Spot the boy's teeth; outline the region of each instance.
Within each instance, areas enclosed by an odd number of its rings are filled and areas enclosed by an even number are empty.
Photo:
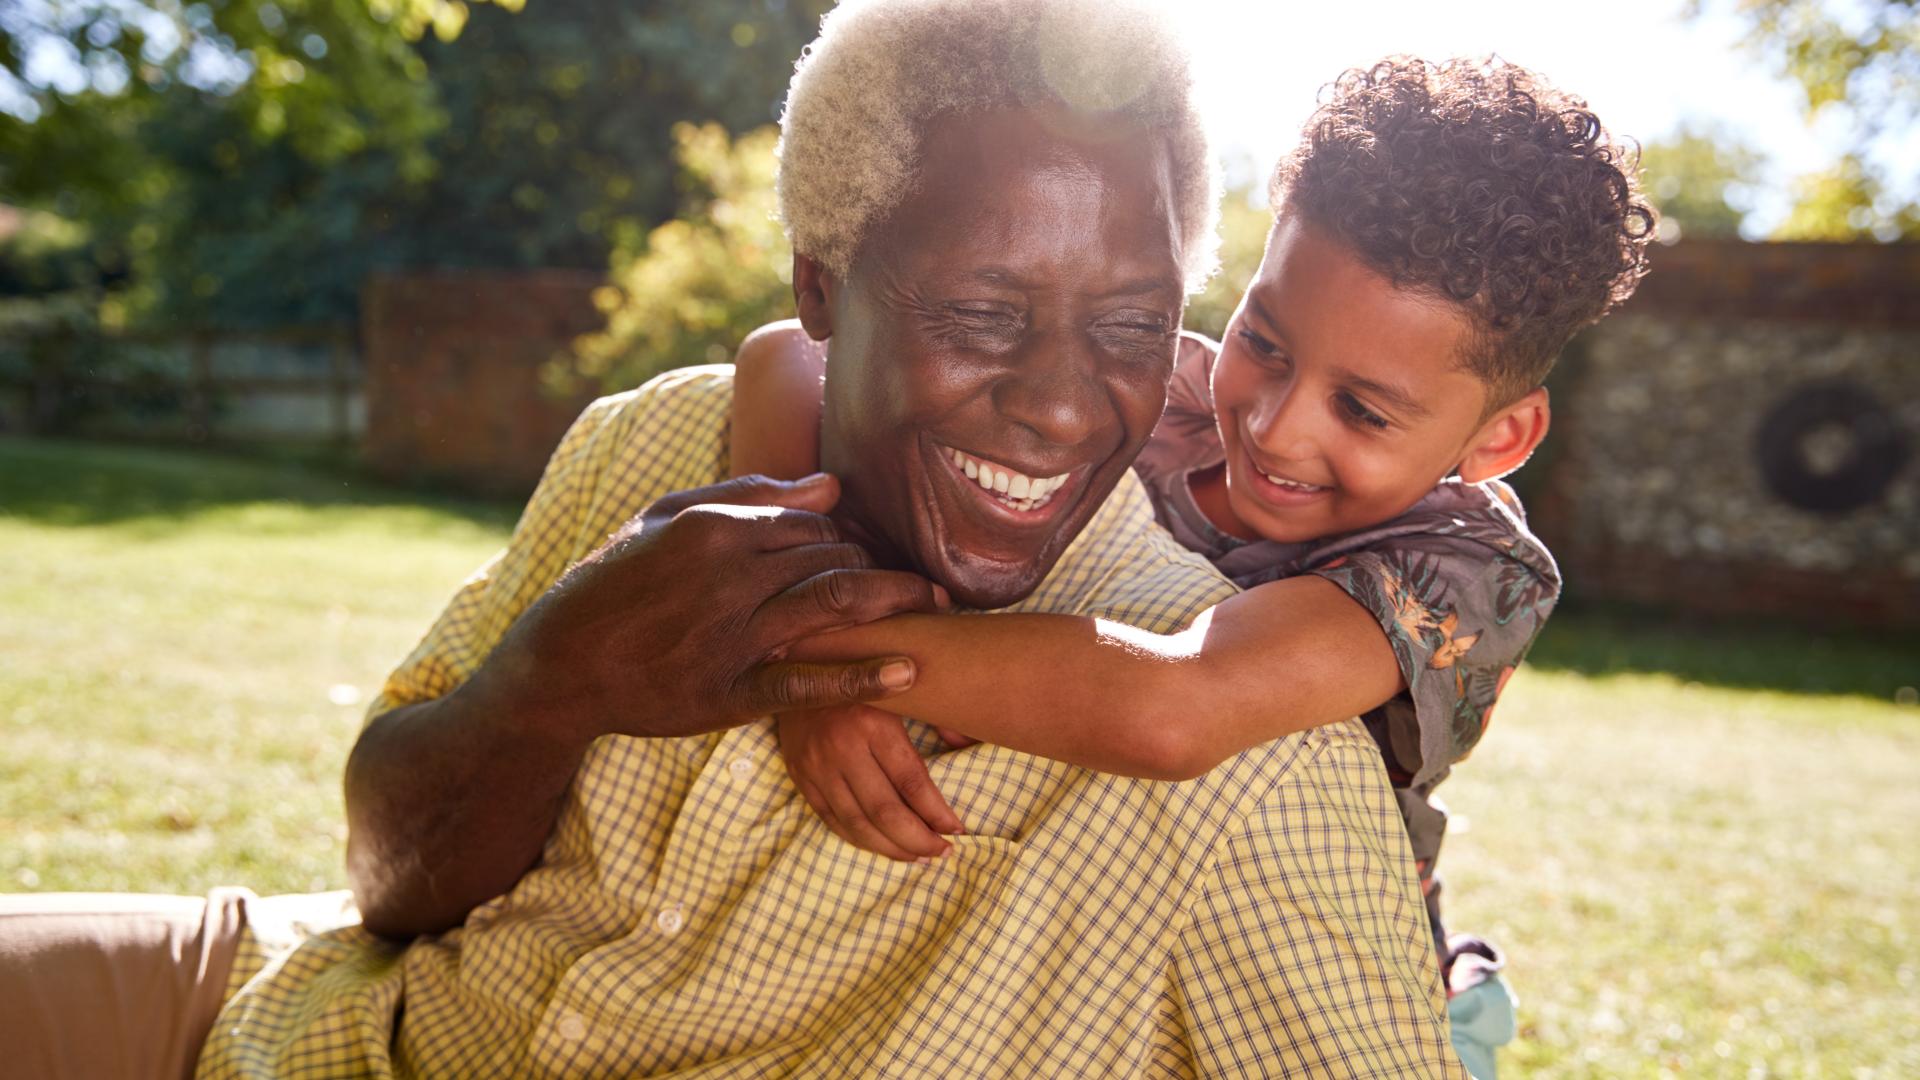
[[[1276,485],[1304,492],[1316,491],[1321,489],[1319,485],[1311,485],[1272,475],[1261,471],[1262,476]]]
[[[968,478],[976,481],[985,490],[993,494],[1006,504],[1020,510],[1034,509],[1048,501],[1053,493],[1063,486],[1069,474],[1043,478],[1033,478],[969,456],[958,450],[949,450],[954,463]]]

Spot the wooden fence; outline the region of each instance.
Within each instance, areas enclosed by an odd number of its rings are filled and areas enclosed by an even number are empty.
[[[0,431],[230,443],[274,442],[357,445],[366,427],[364,367],[353,326],[285,327],[253,332],[211,331],[126,335],[49,333],[0,338]]]

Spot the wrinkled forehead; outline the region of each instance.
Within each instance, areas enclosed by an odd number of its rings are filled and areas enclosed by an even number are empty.
[[[884,266],[911,274],[937,273],[965,264],[993,265],[1013,275],[1064,275],[1075,281],[1116,276],[1132,280],[1165,279],[1170,289],[1180,290],[1181,264],[1170,158],[1165,138],[1123,118],[1048,107],[945,114],[929,123],[913,186],[903,200],[871,231],[854,258],[856,277],[867,266]]]

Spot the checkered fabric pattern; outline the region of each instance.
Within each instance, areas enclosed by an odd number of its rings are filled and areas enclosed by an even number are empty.
[[[929,729],[910,724],[938,785],[975,829],[932,865],[893,862],[841,843],[815,818],[786,778],[768,722],[716,735],[674,740],[603,738],[589,752],[541,861],[510,893],[476,909],[462,928],[402,949],[381,944],[356,926],[253,937],[201,1061],[200,1076],[938,1077],[1459,1076],[1411,857],[1377,749],[1356,721],[1257,746],[1193,782],[1120,779],[986,745],[945,753]],[[656,497],[726,475],[730,368],[681,370],[590,407],[561,443],[507,550],[468,582],[386,686],[371,713],[446,693],[474,670],[518,613],[610,532]],[[1230,585],[1154,525],[1142,488],[1129,476],[1022,609],[1095,614],[1167,631],[1230,594]]]

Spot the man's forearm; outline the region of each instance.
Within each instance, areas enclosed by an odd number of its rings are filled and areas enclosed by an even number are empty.
[[[350,757],[346,774],[349,875],[366,928],[385,937],[405,937],[441,931],[459,924],[474,907],[507,891],[538,859],[590,740],[561,733],[472,682],[446,697],[393,710],[375,719],[363,732]]]
[[[789,484],[756,476],[671,494],[656,500],[521,612],[468,681],[439,699],[397,708],[368,724],[349,758],[346,776],[349,876],[367,929],[392,938],[437,932],[459,924],[474,907],[509,890],[539,857],[586,750],[598,736],[673,737],[714,732],[773,712],[873,701],[897,692],[912,666],[898,655],[805,666],[780,659],[799,640],[901,613],[939,608],[932,584],[917,575],[854,565],[830,518],[839,488],[829,476]],[[527,557],[523,548],[510,548],[503,561]]]

